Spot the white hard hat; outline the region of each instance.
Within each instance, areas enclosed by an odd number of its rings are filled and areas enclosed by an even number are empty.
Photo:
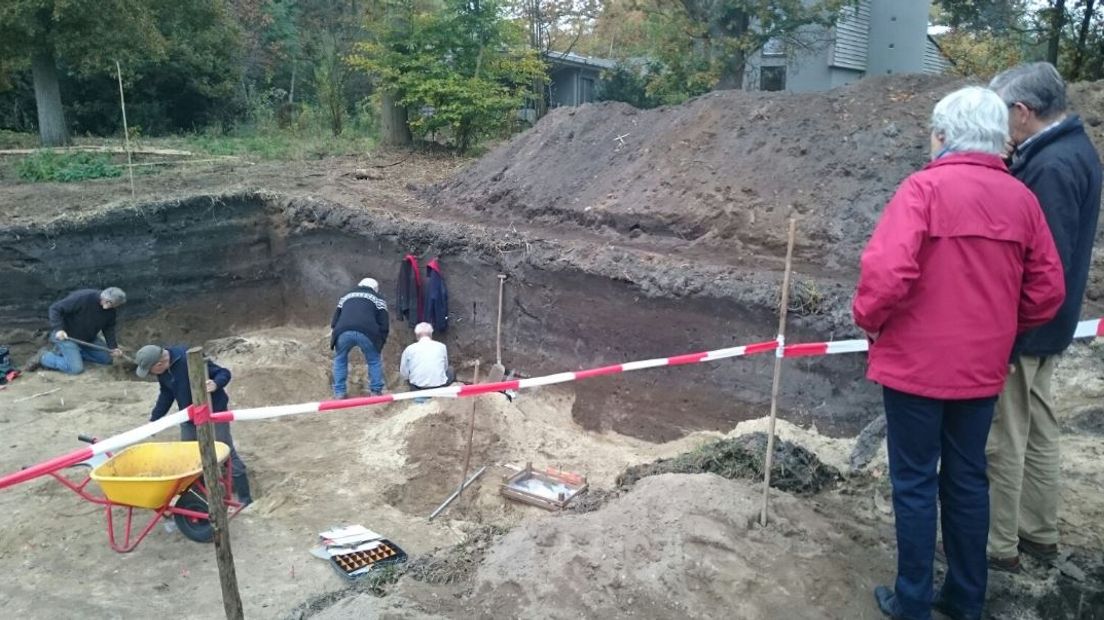
[[[374,291],[378,291],[379,285],[378,281],[373,278],[363,278],[359,283],[359,287],[366,287],[370,288]]]

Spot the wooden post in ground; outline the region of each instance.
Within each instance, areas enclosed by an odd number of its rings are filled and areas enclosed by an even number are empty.
[[[135,191],[131,150],[129,142],[129,132],[125,108],[125,101],[123,87],[123,83],[121,77],[121,64],[116,60],[118,83],[119,83],[120,101],[124,131],[125,146],[127,154],[129,181],[132,198],[135,194]]]
[[[469,425],[469,432],[464,461],[463,474],[460,481],[457,493],[457,500],[462,495],[470,466],[471,455],[472,451],[475,426],[476,403],[479,396],[473,396]],[[478,384],[479,380],[479,361],[476,360],[474,369],[473,384]]]
[[[242,603],[238,587],[228,528],[228,516],[224,499],[225,491],[215,449],[215,432],[213,423],[197,424],[197,435],[203,468],[203,479],[208,492],[207,500],[211,523],[214,530],[214,541],[225,613],[228,620],[240,620],[244,619]],[[193,347],[187,351],[188,374],[193,405],[207,406],[209,402],[206,386],[208,378],[202,347]]]
[[[778,334],[779,348],[776,353],[772,385],[770,414],[764,470],[763,501],[760,522],[764,527],[767,523],[769,503],[771,472],[773,464],[773,452],[775,437],[775,432],[783,355],[782,347],[785,342],[785,332],[789,298],[792,257],[795,240],[796,220],[792,218],[789,221],[787,249],[782,286]]]

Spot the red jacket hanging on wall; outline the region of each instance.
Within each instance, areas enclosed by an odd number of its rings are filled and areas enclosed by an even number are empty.
[[[856,325],[877,338],[870,348],[868,379],[893,389],[935,399],[972,399],[997,395],[1003,387],[1015,335],[1050,320],[1061,306],[1065,293],[1062,266],[1051,234],[1034,194],[1009,174],[999,157],[980,153],[956,153],[939,158],[905,180],[885,210],[861,258],[861,273],[852,307]]]

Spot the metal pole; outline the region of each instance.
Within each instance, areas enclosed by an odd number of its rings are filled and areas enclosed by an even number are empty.
[[[504,282],[507,276],[503,274],[498,274],[499,281],[498,294],[498,308],[496,328],[496,366],[502,366],[501,335],[503,304],[503,298]]]
[[[429,516],[429,520],[433,520],[437,516],[457,497],[462,489],[470,485],[486,471],[486,466],[483,466],[462,484],[461,488],[454,492]]]
[[[760,522],[764,527],[767,523],[769,501],[771,470],[773,463],[773,452],[777,414],[777,407],[780,388],[780,382],[785,339],[785,332],[789,298],[792,257],[795,240],[796,220],[792,218],[789,221],[787,249],[782,288],[778,333],[778,347],[775,360],[772,385],[770,416],[764,470],[763,502]]]
[[[460,484],[457,491],[457,498],[461,495],[466,485],[465,481],[469,470],[472,450],[475,426],[475,420],[476,404],[479,397],[473,397],[469,423],[469,431],[464,462],[463,473]],[[474,385],[479,383],[479,361],[476,360],[474,369],[473,384]]]

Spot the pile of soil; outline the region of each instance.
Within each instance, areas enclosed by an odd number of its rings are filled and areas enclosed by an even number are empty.
[[[763,433],[753,433],[747,435],[717,441],[671,459],[661,459],[652,463],[630,467],[617,481],[622,488],[632,488],[641,478],[666,473],[712,473],[730,479],[762,480],[764,475],[764,459],[767,447],[767,435]],[[841,479],[840,472],[833,467],[823,464],[815,454],[791,441],[775,441],[771,472],[771,487],[798,495],[810,495],[820,492]]]
[[[699,256],[743,267],[771,265],[784,253],[787,217],[801,217],[796,255],[798,270],[815,279],[855,275],[859,255],[883,208],[901,181],[929,159],[928,121],[933,105],[943,96],[966,82],[945,77],[905,75],[874,77],[825,93],[714,92],[679,106],[642,111],[617,102],[556,109],[533,128],[496,149],[454,177],[425,190],[433,205],[504,225],[542,226],[562,233],[564,224],[589,229],[626,242],[637,238],[667,252],[699,250]],[[1099,149],[1104,150],[1104,87],[1090,83],[1070,85],[1071,106],[1082,115]],[[1104,258],[1096,260],[1089,300],[1104,298]],[[839,298],[825,301],[838,306]]]
[[[642,479],[628,495],[595,513],[529,521],[504,536],[492,547],[469,588],[451,595],[405,580],[385,599],[367,595],[351,598],[319,614],[317,618],[406,617],[616,617],[639,616],[653,618],[715,617],[720,609],[729,617],[755,618],[871,617],[875,612],[869,590],[877,576],[889,568],[889,555],[882,549],[856,549],[835,525],[793,496],[779,495],[772,504],[774,516],[769,529],[756,526],[761,496],[756,485],[709,475],[666,474]]]
[[[802,225],[798,256],[832,269],[854,269],[855,259],[887,199],[904,177],[928,161],[927,121],[934,102],[961,83],[941,77],[897,76],[868,79],[828,93],[789,94],[730,91],[711,93],[681,106],[642,111],[618,102],[557,109],[531,129],[484,157],[462,173],[430,190],[432,201],[439,206],[478,212],[495,221],[577,225],[634,237],[672,238],[698,246],[721,248],[728,254],[777,256],[785,250],[785,220],[792,215],[809,217]]]

